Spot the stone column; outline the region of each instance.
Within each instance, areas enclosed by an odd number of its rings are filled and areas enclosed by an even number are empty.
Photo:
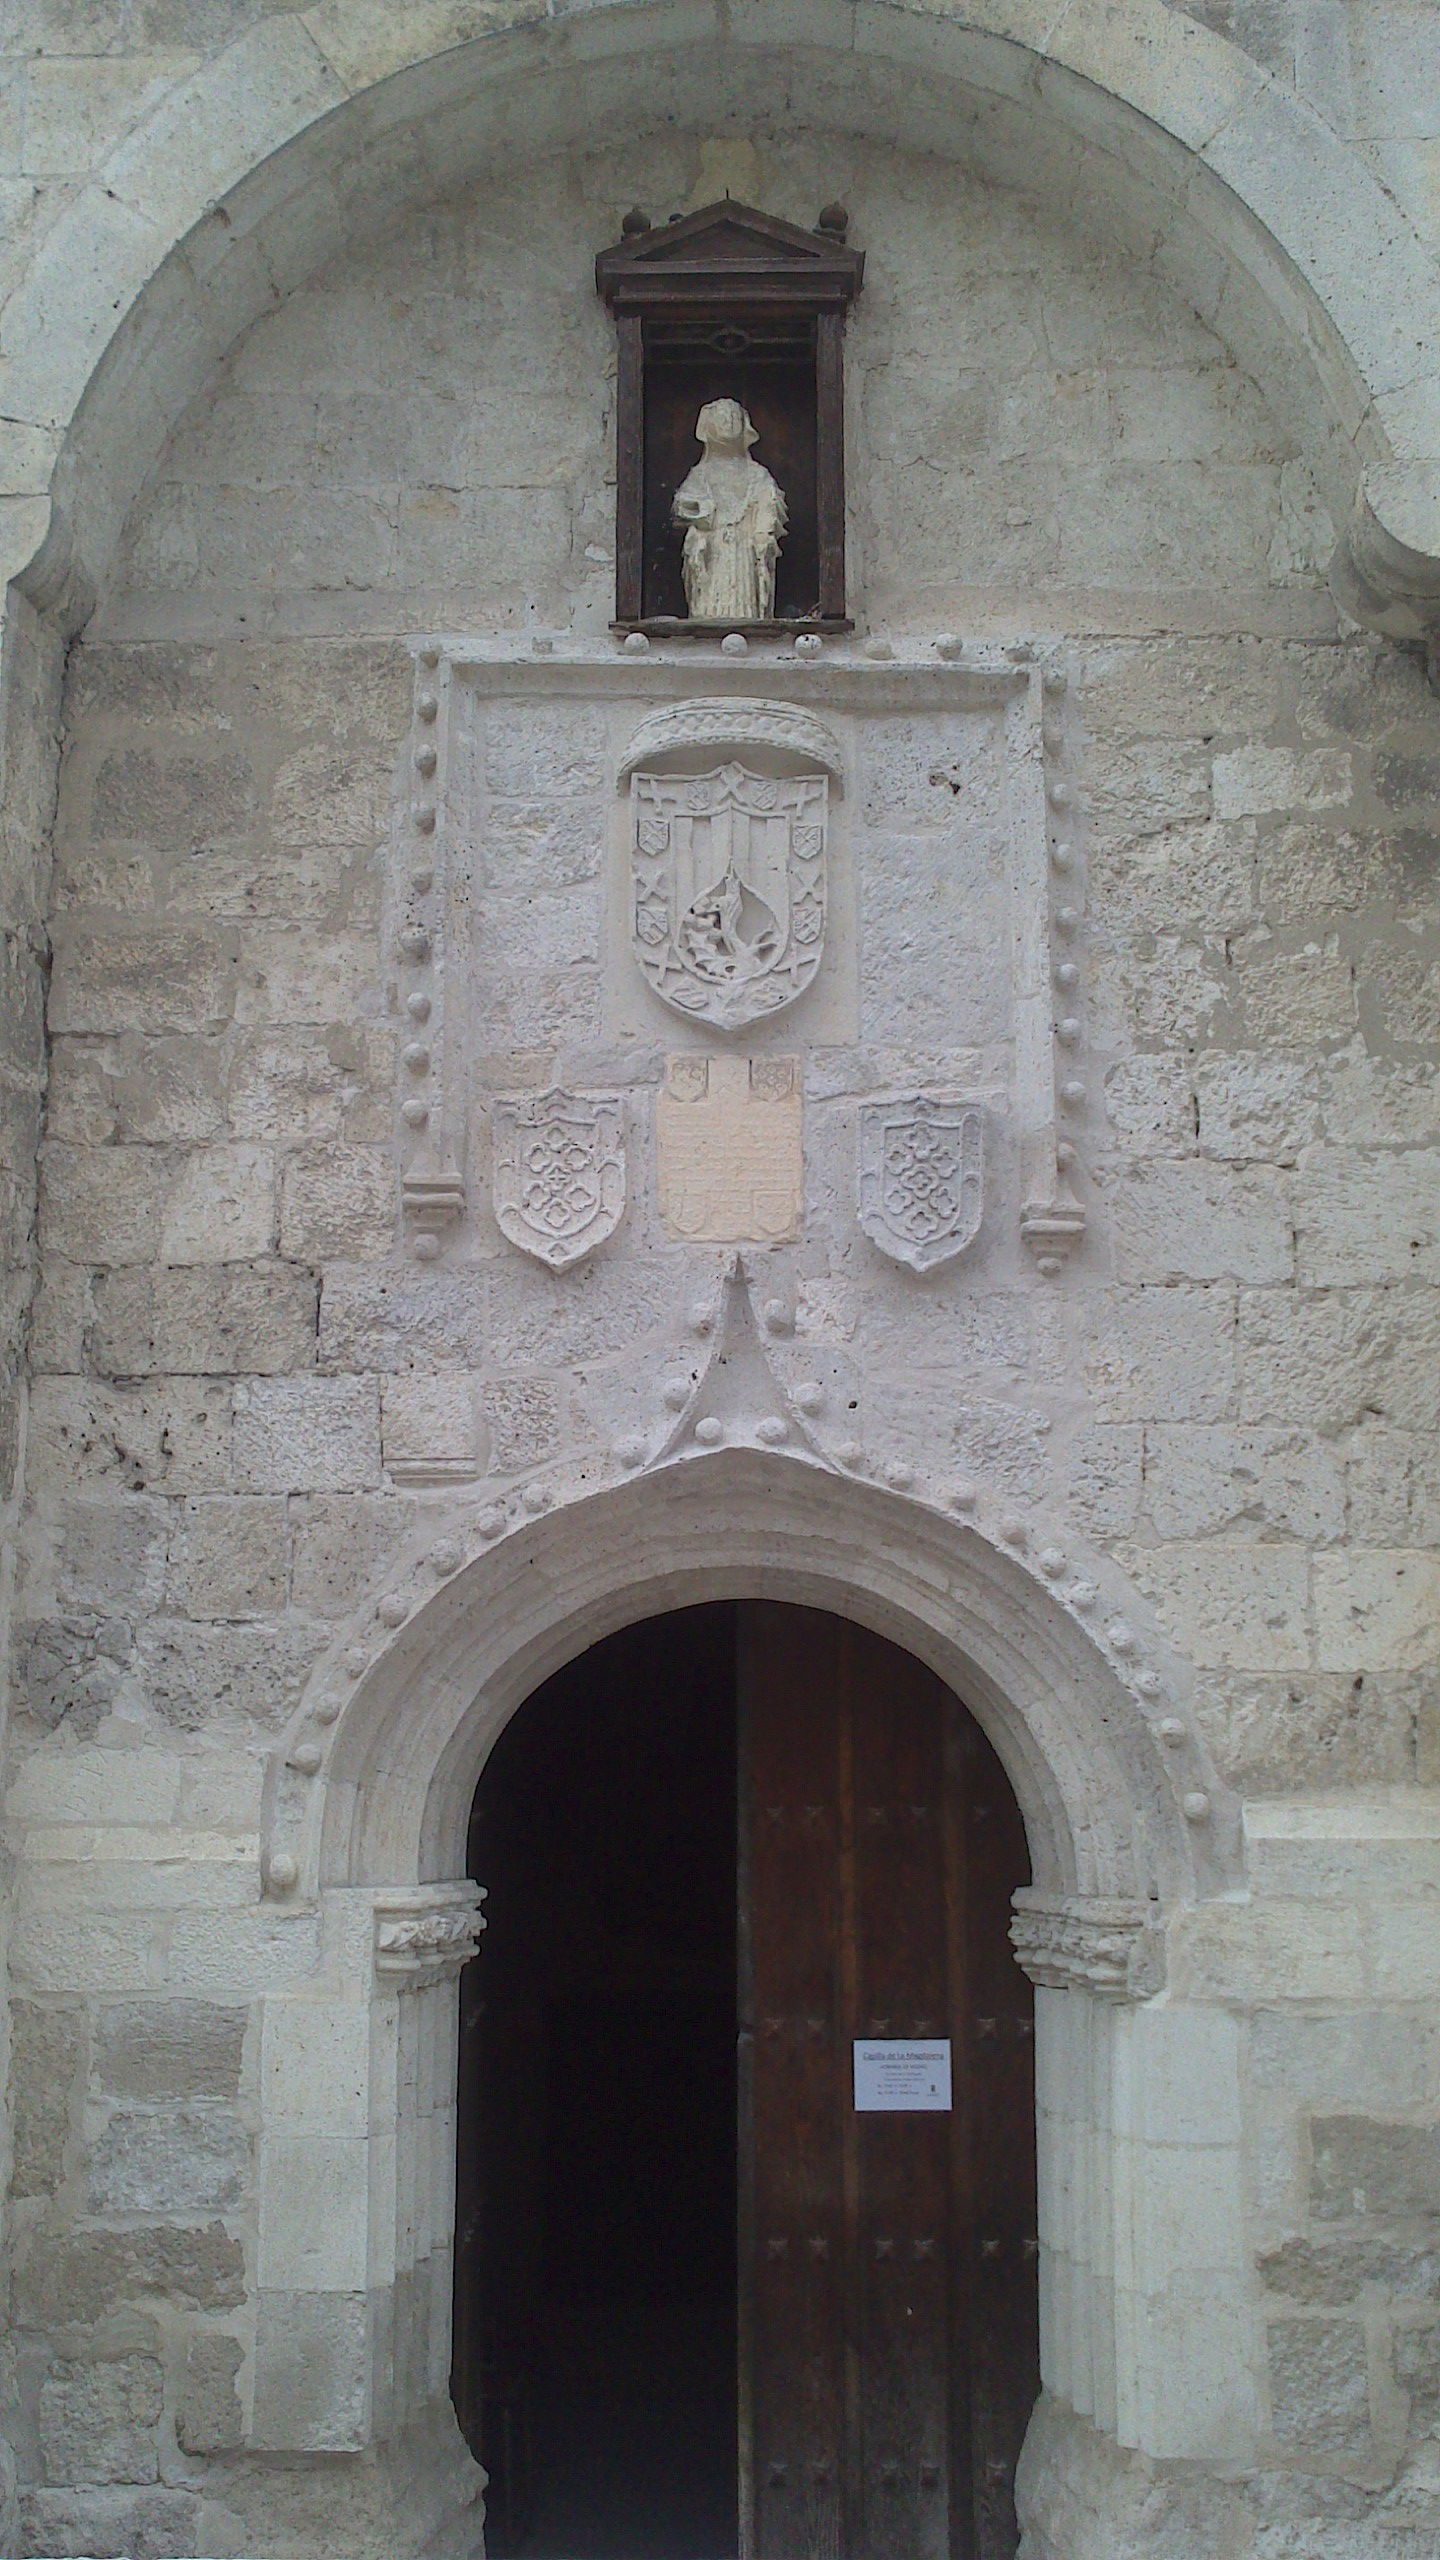
[[[448,2386],[453,2219],[457,1975],[478,1945],[480,1889],[459,1883],[394,1891],[339,1889],[325,1896],[324,1961],[314,1982],[264,2003],[254,2406],[250,2442],[257,2451],[356,2452],[399,2437],[444,2407]]]
[[[1042,2397],[1023,2460],[1019,2487],[1027,2560],[1051,2560],[1076,2481],[1095,2471],[1100,2446],[1081,2460],[1073,2442],[1080,2421],[1108,2441],[1117,2464],[1127,2453],[1230,2470],[1253,2457],[1258,2424],[1242,2192],[1238,2025],[1221,2007],[1171,2002],[1162,1986],[1162,1935],[1141,1905],[1082,1897],[1049,1897],[1027,1890],[1017,1895],[1012,1934],[1021,1963],[1037,1986],[1036,2030]]]

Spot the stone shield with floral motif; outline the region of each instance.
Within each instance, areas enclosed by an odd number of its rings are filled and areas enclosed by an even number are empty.
[[[961,1253],[978,1233],[983,1211],[984,1147],[983,1114],[979,1109],[935,1100],[925,1095],[907,1095],[861,1106],[857,1211],[863,1232],[889,1257],[919,1272],[928,1271]]]
[[[497,1223],[508,1241],[557,1271],[579,1261],[614,1232],[625,1209],[626,1178],[621,1097],[614,1095],[580,1094],[554,1089],[534,1096],[499,1098],[492,1104],[493,1200]]]

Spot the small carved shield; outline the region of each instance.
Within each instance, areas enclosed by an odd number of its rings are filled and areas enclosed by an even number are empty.
[[[961,1253],[977,1234],[983,1213],[983,1114],[979,1109],[944,1103],[924,1095],[909,1095],[861,1106],[857,1213],[862,1230],[885,1254],[917,1271],[927,1271]]]
[[[577,1262],[615,1231],[625,1206],[626,1180],[621,1097],[551,1090],[540,1095],[497,1099],[492,1105],[493,1197],[497,1222],[508,1241],[556,1271]]]
[[[636,772],[632,776],[632,932],[639,967],[662,1000],[686,1017],[732,1030],[777,1012],[808,988],[819,966],[825,934],[828,778],[824,773],[777,779],[729,762],[701,776]]]

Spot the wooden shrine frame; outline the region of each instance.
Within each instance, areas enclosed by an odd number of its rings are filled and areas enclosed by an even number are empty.
[[[596,258],[597,288],[616,318],[618,336],[616,570],[616,630],[706,636],[714,629],[739,628],[758,634],[846,628],[843,346],[845,313],[863,282],[864,255],[845,244],[846,216],[839,206],[826,207],[814,232],[727,199],[654,228],[640,212],[627,215],[622,240]],[[761,624],[712,626],[654,610],[646,557],[647,397],[658,346],[678,329],[762,331],[787,327],[813,352],[815,607]]]

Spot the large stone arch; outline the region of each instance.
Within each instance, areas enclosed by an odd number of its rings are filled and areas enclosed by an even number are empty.
[[[1046,0],[970,0],[923,13],[884,0],[813,0],[799,21],[781,0],[587,0],[539,18],[529,0],[515,0],[475,36],[452,8],[326,10],[267,18],[173,92],[112,156],[51,231],[3,318],[7,575],[82,620],[126,512],[176,418],[247,321],[343,244],[511,147],[566,139],[617,113],[724,115],[757,64],[763,78],[818,82],[832,111],[883,125],[892,100],[910,135],[946,130],[1017,175],[1016,117],[1029,139],[1025,163],[1145,237],[1184,292],[1263,370],[1268,347],[1334,501],[1353,510],[1336,572],[1343,601],[1398,637],[1421,633],[1440,593],[1440,278],[1402,212],[1352,151],[1240,50],[1156,0],[1057,9]]]
[[[464,1879],[465,1822],[484,1754],[509,1717],[558,1665],[624,1622],[704,1599],[745,1595],[789,1599],[849,1614],[913,1651],[958,1688],[997,1746],[1027,1821],[1036,1883],[1017,1898],[1016,1947],[1036,1982],[1044,2415],[1029,2463],[1027,2497],[1037,2518],[1059,2494],[1073,2457],[1066,2429],[1091,2421],[1114,2443],[1160,2457],[1244,2462],[1254,2442],[1241,2268],[1217,2268],[1174,2201],[1201,2174],[1239,2230],[1239,2154],[1230,2089],[1238,2083],[1238,2026],[1221,2012],[1164,1993],[1165,1919],[1239,1884],[1238,1831],[1182,1708],[1185,1678],[1143,1617],[1121,1622],[1122,1587],[1095,1588],[1079,1555],[992,1532],[925,1499],[771,1448],[734,1444],[518,1503],[507,1524],[396,1625],[398,1590],[368,1670],[354,1647],[326,1667],[275,1759],[269,1793],[268,1891],[272,1913],[320,1934],[315,1971],[266,1999],[260,2234],[291,2232],[324,2182],[329,2254],[310,2284],[257,2295],[253,2450],[270,2453],[356,2452],[393,2478],[399,2504],[422,2474],[462,2550],[473,2483],[446,2401],[451,2283],[455,1973],[477,1944],[476,1888]],[[1214,2319],[1175,2348],[1169,2310],[1202,2281],[1214,2298]],[[1202,2081],[1218,2095],[1201,2132],[1186,2113],[1186,2089]],[[1152,2234],[1135,2262],[1128,2216]],[[344,2270],[371,2269],[363,2303]]]

